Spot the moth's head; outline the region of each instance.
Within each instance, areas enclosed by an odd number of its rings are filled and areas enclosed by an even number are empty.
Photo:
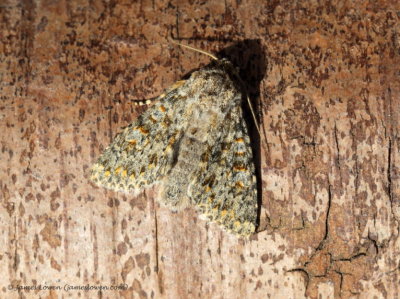
[[[216,63],[227,71],[231,71],[236,70],[236,69],[232,62],[231,62],[226,58],[223,58],[216,60]]]
[[[234,77],[235,78],[231,78],[235,80],[240,79],[239,74],[239,68],[237,67],[230,61],[226,58],[222,58],[215,61],[215,63],[221,68],[229,75]]]

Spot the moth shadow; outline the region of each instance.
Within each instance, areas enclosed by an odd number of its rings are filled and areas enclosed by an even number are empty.
[[[261,43],[260,39],[247,39],[224,49],[217,53],[218,58],[228,58],[239,70],[239,74],[245,89],[245,93],[244,97],[248,96],[250,100],[252,108],[255,114],[256,120],[254,118],[246,98],[242,101],[244,116],[248,126],[256,171],[257,180],[258,208],[257,222],[259,230],[260,228],[262,197],[262,183],[261,160],[261,137],[257,129],[255,122],[260,126],[262,106],[260,99],[260,84],[265,75],[267,67],[267,61]]]

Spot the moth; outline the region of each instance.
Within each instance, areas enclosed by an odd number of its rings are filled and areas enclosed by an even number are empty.
[[[101,155],[91,169],[91,179],[95,184],[110,189],[130,193],[137,193],[155,184],[159,184],[161,188],[160,202],[174,211],[180,210],[188,206],[193,206],[203,218],[220,225],[228,231],[241,236],[247,236],[255,232],[257,221],[257,184],[251,146],[247,127],[243,116],[242,103],[244,96],[242,82],[234,65],[228,59],[219,59],[207,53],[214,59],[210,64],[192,73],[188,79],[177,82],[156,99],[154,104],[134,122],[123,129]]]

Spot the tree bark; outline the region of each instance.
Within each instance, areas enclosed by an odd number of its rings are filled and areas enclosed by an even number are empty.
[[[375,298],[396,298],[399,291],[400,243],[399,233],[400,203],[399,155],[400,151],[400,85],[399,81],[400,49],[400,5],[395,1],[332,1],[324,3],[293,1],[140,1],[132,3],[121,1],[5,1],[0,2],[0,75],[1,79],[0,126],[0,223],[1,227],[0,268],[0,298]],[[135,196],[104,190],[89,182],[88,169],[116,134],[147,108],[134,106],[130,100],[155,97],[190,71],[210,62],[207,56],[180,48],[169,42],[171,33],[185,44],[230,58],[238,67],[260,118],[261,137],[249,118],[260,184],[260,223],[258,232],[249,239],[238,238],[201,219],[191,207],[175,214],[159,205],[155,196],[158,185]],[[68,286],[90,286],[90,290],[72,289]],[[117,291],[98,288],[122,285]]]

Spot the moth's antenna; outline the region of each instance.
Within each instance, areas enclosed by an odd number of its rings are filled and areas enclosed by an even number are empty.
[[[182,44],[177,42],[172,39],[171,38],[171,42],[182,47],[204,54],[210,57],[215,60],[218,60],[218,58],[210,53],[207,52],[190,46]]]
[[[253,117],[255,126],[259,134],[259,135],[261,139],[261,132],[257,122],[257,117],[256,119],[255,113],[253,107],[251,103],[248,95],[246,95],[247,100],[249,105],[250,110]]]

